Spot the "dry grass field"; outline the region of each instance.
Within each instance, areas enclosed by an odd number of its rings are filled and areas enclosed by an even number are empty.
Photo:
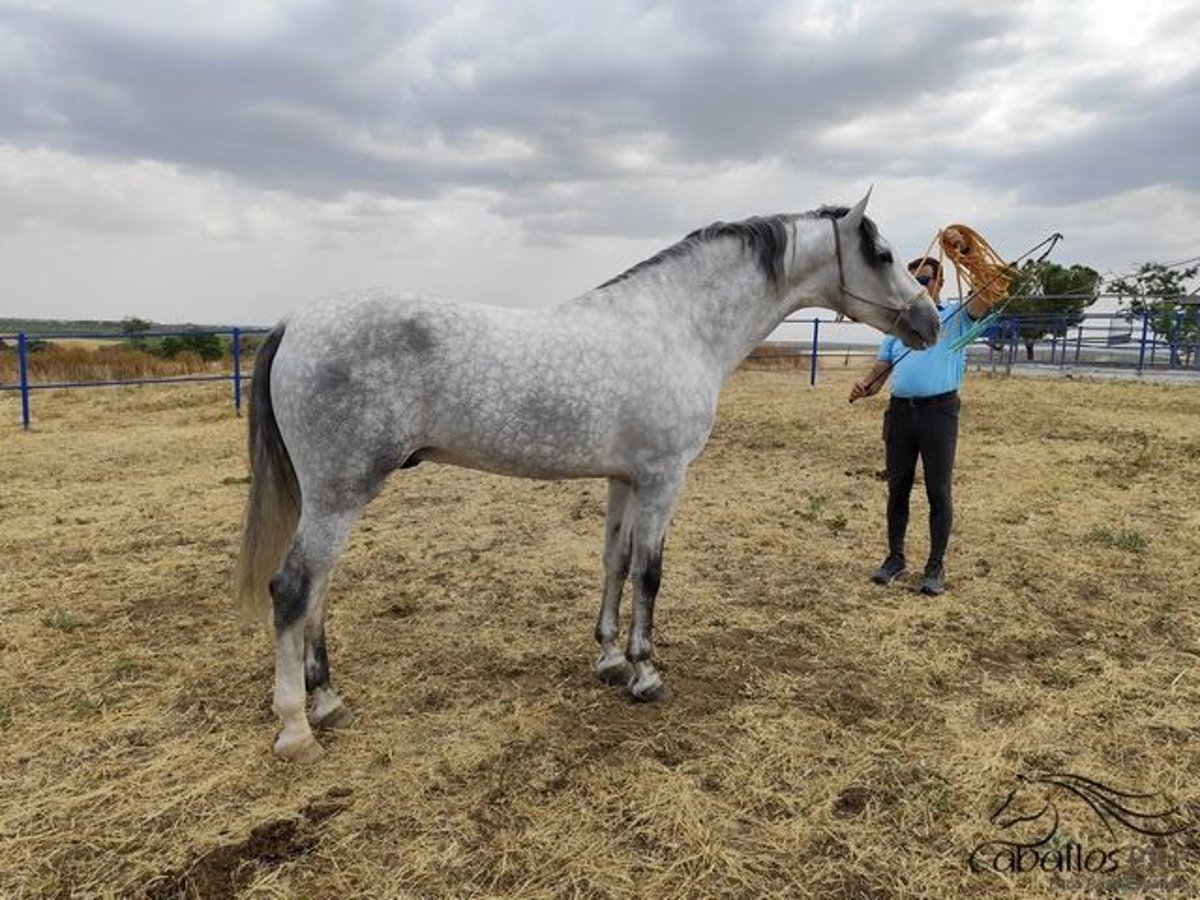
[[[231,360],[206,361],[193,353],[183,352],[169,359],[126,347],[117,342],[79,339],[54,341],[48,348],[28,355],[28,376],[32,384],[127,380],[149,378],[165,378],[197,375],[229,374],[233,368]],[[0,352],[0,385],[17,385],[20,379],[17,354]]]
[[[333,680],[357,715],[352,728],[324,736],[325,759],[295,767],[272,758],[270,637],[242,627],[232,614],[231,577],[246,486],[245,423],[233,416],[226,384],[37,393],[31,433],[21,433],[15,396],[0,399],[0,897],[798,897],[802,898],[1187,897],[1199,894],[1200,810],[1200,388],[969,376],[965,395],[947,595],[931,600],[915,593],[915,579],[882,590],[867,581],[884,548],[881,399],[847,405],[850,371],[836,367],[810,389],[806,370],[743,370],[728,384],[714,438],[695,466],[668,538],[656,651],[676,696],[668,706],[639,706],[591,678],[605,489],[602,482],[535,483],[428,465],[396,475],[366,514],[330,587]],[[1111,835],[1080,797],[1033,784],[1029,820],[1006,830],[988,818],[1024,773],[1071,772],[1150,797],[1125,800],[1140,811],[1167,811],[1179,834],[1151,838],[1115,822]],[[1031,835],[1040,803],[1060,816],[1050,871],[972,871],[967,858],[982,843]],[[917,489],[909,554],[919,562],[927,546],[924,500]],[[1069,871],[1073,849],[1110,861],[1102,873]]]

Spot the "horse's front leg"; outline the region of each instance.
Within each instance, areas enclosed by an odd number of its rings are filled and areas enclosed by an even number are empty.
[[[619,637],[619,611],[623,587],[629,573],[631,554],[630,534],[632,522],[627,513],[632,488],[626,480],[610,479],[605,527],[605,545],[603,559],[605,574],[601,607],[595,631],[595,638],[601,647],[601,655],[593,667],[597,677],[610,684],[627,685],[633,675],[633,669],[620,646]]]
[[[681,487],[685,469],[681,467],[677,470],[638,479],[634,485],[631,574],[634,601],[626,655],[635,670],[627,688],[634,700],[641,701],[667,701],[672,693],[652,662],[654,607],[661,580],[665,533]]]

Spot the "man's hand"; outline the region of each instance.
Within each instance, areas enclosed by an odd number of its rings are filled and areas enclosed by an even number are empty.
[[[850,391],[849,402],[878,393],[891,372],[891,364],[883,360],[876,360],[864,378],[854,383]]]
[[[871,379],[864,379],[856,382],[852,385],[849,397],[849,402],[853,402],[864,397],[873,395],[879,391],[882,379],[869,380]]]

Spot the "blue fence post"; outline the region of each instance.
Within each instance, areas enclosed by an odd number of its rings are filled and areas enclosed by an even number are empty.
[[[241,353],[240,328],[234,328],[232,335],[233,369],[234,400],[236,413],[240,418],[241,406],[241,378],[240,361]]]
[[[1179,339],[1182,332],[1182,309],[1176,308],[1172,330],[1170,336],[1170,367],[1174,368],[1179,366]]]
[[[19,378],[22,414],[22,425],[24,430],[29,430],[30,424],[30,407],[29,396],[30,392],[28,376],[28,351],[26,334],[20,331],[18,339]]]
[[[1200,310],[1193,309],[1190,314],[1191,316],[1191,326],[1193,333],[1192,362],[1194,368],[1200,370]]]
[[[1140,375],[1144,367],[1144,362],[1145,358],[1149,316],[1147,311],[1143,311],[1142,316],[1142,330],[1139,355],[1137,370]]]
[[[811,357],[810,380],[810,386],[815,386],[817,375],[818,353],[819,324],[820,320],[814,317],[813,324],[813,333]]]
[[[1011,323],[1011,337],[1008,350],[1006,364],[1006,375],[1011,375],[1012,367],[1015,361],[1020,340],[1020,317],[1014,316]]]

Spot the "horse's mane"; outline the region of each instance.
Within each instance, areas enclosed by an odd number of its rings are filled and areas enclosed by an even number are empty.
[[[764,277],[776,286],[783,275],[783,260],[787,245],[787,226],[796,220],[817,218],[838,219],[849,213],[849,208],[823,206],[817,210],[800,214],[781,214],[763,217],[756,216],[737,222],[728,223],[719,221],[689,234],[683,239],[598,286],[598,289],[611,286],[654,267],[667,260],[687,255],[701,244],[724,237],[735,237],[753,254]],[[892,262],[891,252],[879,246],[877,228],[872,220],[864,216],[860,226],[861,246],[866,262],[873,267],[879,267]]]

